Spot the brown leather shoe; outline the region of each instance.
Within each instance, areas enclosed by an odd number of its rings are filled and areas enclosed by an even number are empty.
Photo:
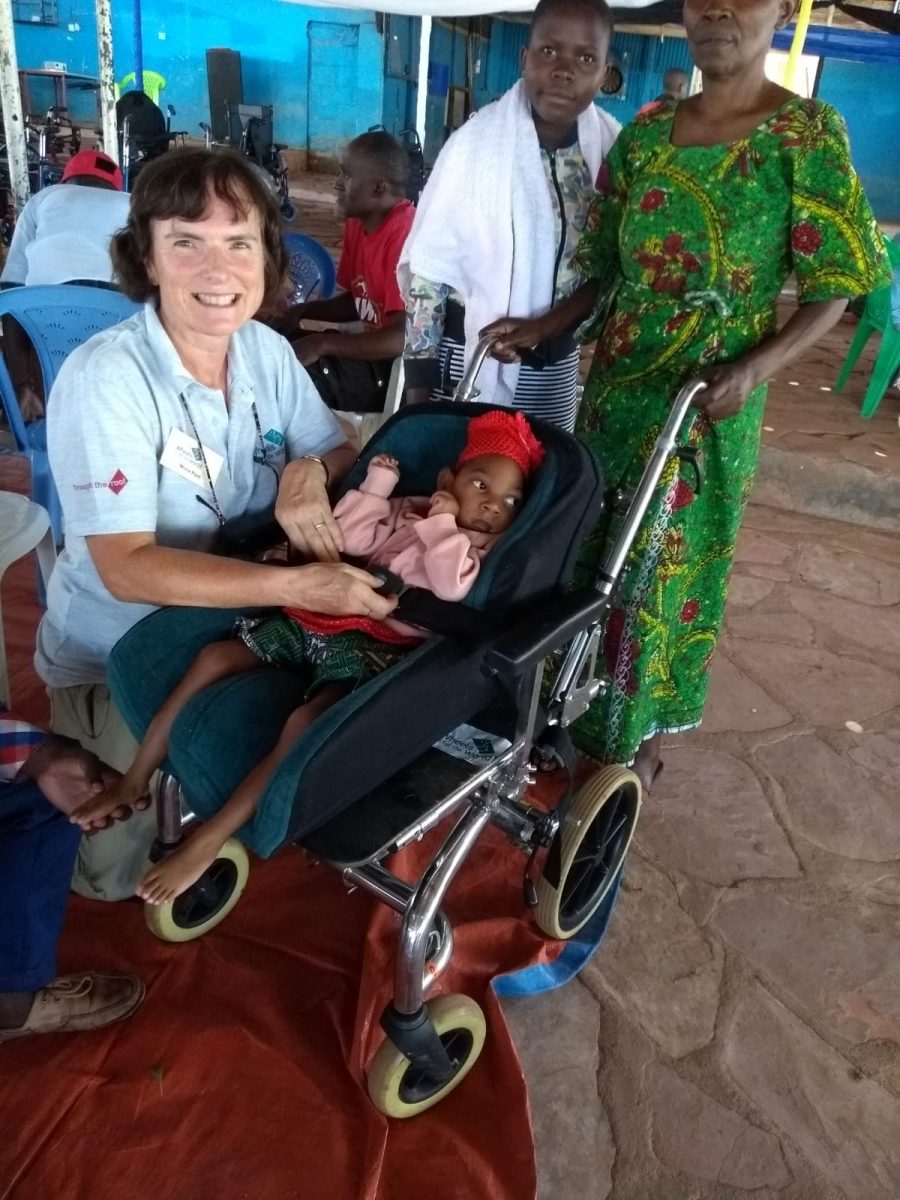
[[[146,986],[139,979],[119,974],[85,973],[59,977],[43,988],[36,991],[28,1016],[22,1026],[10,1029],[0,1029],[0,1042],[29,1035],[59,1032],[72,1032],[98,1029],[129,1016],[143,1000]]]

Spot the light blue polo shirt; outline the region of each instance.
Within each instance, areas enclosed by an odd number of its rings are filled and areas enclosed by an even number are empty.
[[[40,677],[53,688],[104,681],[108,654],[117,640],[153,607],[116,600],[102,584],[84,540],[93,535],[154,531],[160,546],[210,550],[220,527],[208,486],[187,479],[159,461],[175,430],[200,444],[223,460],[214,484],[215,500],[226,519],[261,512],[272,505],[284,463],[305,454],[324,454],[346,440],[336,420],[322,400],[286,340],[258,322],[249,322],[231,337],[228,356],[228,405],[222,392],[202,386],[187,372],[151,304],[142,311],[77,348],[63,365],[49,397],[47,425],[50,462],[64,513],[66,543],[49,582],[47,611],[39,626],[35,662]]]

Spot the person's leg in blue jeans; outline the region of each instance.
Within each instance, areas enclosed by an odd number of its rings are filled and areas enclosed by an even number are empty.
[[[65,916],[72,870],[81,834],[64,813],[50,804],[35,781],[27,779],[0,785],[0,1041],[33,1033],[97,1028],[129,1014],[143,998],[143,984],[124,976],[87,974],[56,978],[56,956],[58,939]]]
[[[14,992],[35,992],[56,976],[56,948],[67,905],[70,879],[80,835],[64,814],[49,804],[33,780],[5,784],[0,791],[0,947],[0,994]]]

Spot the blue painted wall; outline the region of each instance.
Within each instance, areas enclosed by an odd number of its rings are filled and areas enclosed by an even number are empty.
[[[143,0],[142,32],[145,68],[158,71],[168,80],[161,102],[174,104],[177,111],[175,126],[199,135],[198,122],[209,120],[205,50],[223,45],[241,52],[244,96],[247,103],[269,103],[275,106],[275,136],[290,146],[328,155],[335,153],[348,138],[380,121],[383,104],[383,45],[374,12],[311,7],[275,0],[228,4],[218,0]],[[71,72],[97,75],[98,64],[93,0],[67,0],[60,6],[60,26],[15,25],[19,67],[41,67],[45,60],[64,61]],[[119,0],[113,6],[113,31],[116,79],[134,70],[132,4]],[[315,103],[309,103],[311,81],[316,85]]]
[[[663,77],[668,69],[679,68],[691,74],[693,65],[686,39],[679,37],[664,38],[633,34],[615,33],[611,48],[611,57],[623,72],[625,81],[623,89],[615,96],[603,96],[600,100],[603,107],[623,124],[631,120],[642,106],[656,99],[662,89]]]
[[[884,221],[900,222],[900,122],[900,63],[855,62],[827,59],[823,65],[818,92],[819,97],[835,105],[847,121],[854,164],[861,177],[877,218]]]
[[[388,17],[385,33],[385,83],[383,121],[386,128],[395,133],[413,124],[415,119],[420,19],[393,15]],[[466,35],[439,19],[433,25],[431,42],[429,92],[426,110],[426,159],[432,162],[446,135],[448,86],[466,87],[468,73]],[[480,108],[497,98],[513,84],[519,75],[519,54],[527,39],[527,24],[493,20],[489,38],[471,37],[471,64],[474,87],[474,108]]]

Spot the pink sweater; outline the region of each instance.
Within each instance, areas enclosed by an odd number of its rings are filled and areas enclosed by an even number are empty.
[[[397,473],[387,468],[370,466],[361,488],[348,491],[335,506],[334,513],[343,534],[346,553],[366,559],[367,565],[383,566],[396,574],[408,585],[426,588],[443,600],[459,601],[468,594],[479,573],[482,560],[497,541],[497,536],[458,528],[454,517],[447,514],[427,516],[431,497],[389,498],[398,481]],[[387,624],[400,631],[418,635],[422,632],[389,618]]]

